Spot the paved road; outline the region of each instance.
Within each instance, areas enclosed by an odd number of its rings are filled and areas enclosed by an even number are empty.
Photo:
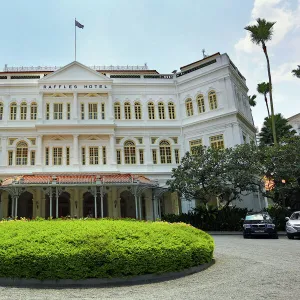
[[[283,236],[279,240],[257,239],[249,239],[245,240],[240,236],[215,236],[216,248],[215,252],[216,264],[203,272],[179,279],[161,283],[127,287],[109,288],[50,290],[25,289],[9,288],[0,288],[0,300],[51,299],[59,300],[68,299],[133,299],[158,299],[167,300],[171,299],[224,300],[234,299],[238,300],[259,299],[283,300],[284,299],[300,299],[300,240],[289,240]]]

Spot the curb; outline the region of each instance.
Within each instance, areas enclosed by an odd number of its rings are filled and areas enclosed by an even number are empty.
[[[35,288],[39,289],[48,288],[53,288],[57,289],[66,288],[78,288],[101,287],[125,286],[146,284],[171,280],[194,274],[205,270],[216,263],[214,258],[211,262],[187,269],[177,272],[172,272],[161,274],[150,274],[133,277],[125,278],[101,279],[94,278],[81,280],[64,279],[58,280],[50,280],[26,279],[0,278],[0,286],[5,287],[30,288]]]
[[[211,235],[243,235],[243,232],[235,231],[207,231],[206,233],[210,234]],[[283,231],[279,231],[278,234],[280,236],[285,236],[286,234],[287,233]]]

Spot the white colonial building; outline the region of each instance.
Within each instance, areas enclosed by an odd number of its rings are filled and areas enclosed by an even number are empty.
[[[297,114],[292,116],[287,119],[289,124],[291,125],[296,132],[297,135],[300,135],[300,113]]]
[[[154,219],[165,213],[177,213],[187,210],[196,203],[179,199],[175,193],[171,194],[164,189],[172,169],[178,165],[182,156],[194,146],[201,145],[220,147],[228,147],[255,140],[255,129],[248,101],[246,81],[226,54],[216,54],[180,68],[180,72],[161,74],[154,70],[149,70],[146,65],[142,67],[87,67],[75,61],[61,68],[6,68],[0,75],[0,131],[1,137],[0,160],[0,173],[2,186],[0,217],[14,216],[25,217],[95,216],[126,217]],[[240,205],[260,209],[263,203],[257,194],[246,197]]]

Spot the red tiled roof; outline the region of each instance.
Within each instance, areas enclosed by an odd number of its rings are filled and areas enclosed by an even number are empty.
[[[150,184],[154,185],[155,183],[149,179],[144,176],[140,175],[124,174],[107,174],[103,175],[89,174],[72,174],[68,175],[29,175],[19,176],[7,178],[2,182],[1,186],[8,186],[14,183],[29,185],[32,184],[51,184],[55,179],[58,184],[93,184],[99,181],[103,184],[124,183],[133,183],[137,181],[143,184]]]

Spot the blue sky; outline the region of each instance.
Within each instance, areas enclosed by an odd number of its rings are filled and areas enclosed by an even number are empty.
[[[168,73],[184,65],[202,58],[202,49],[205,48],[207,54],[227,52],[246,79],[250,89],[249,94],[255,93],[256,83],[267,80],[264,55],[260,48],[251,44],[243,28],[257,17],[263,17],[271,21],[276,20],[274,37],[269,47],[272,70],[274,74],[274,89],[275,111],[283,113],[287,117],[300,112],[299,92],[300,80],[290,76],[290,70],[300,63],[299,51],[300,47],[300,0],[212,0],[208,1],[200,0],[86,0],[18,1],[14,0],[8,1],[1,0],[1,25],[0,69],[6,64],[10,66],[64,65],[74,60],[74,17],[84,25],[84,29],[77,29],[77,60],[88,65],[142,65],[146,62],[151,69],[156,69],[162,73]],[[263,98],[259,97],[257,106],[253,110],[255,124],[260,127],[266,114]]]

